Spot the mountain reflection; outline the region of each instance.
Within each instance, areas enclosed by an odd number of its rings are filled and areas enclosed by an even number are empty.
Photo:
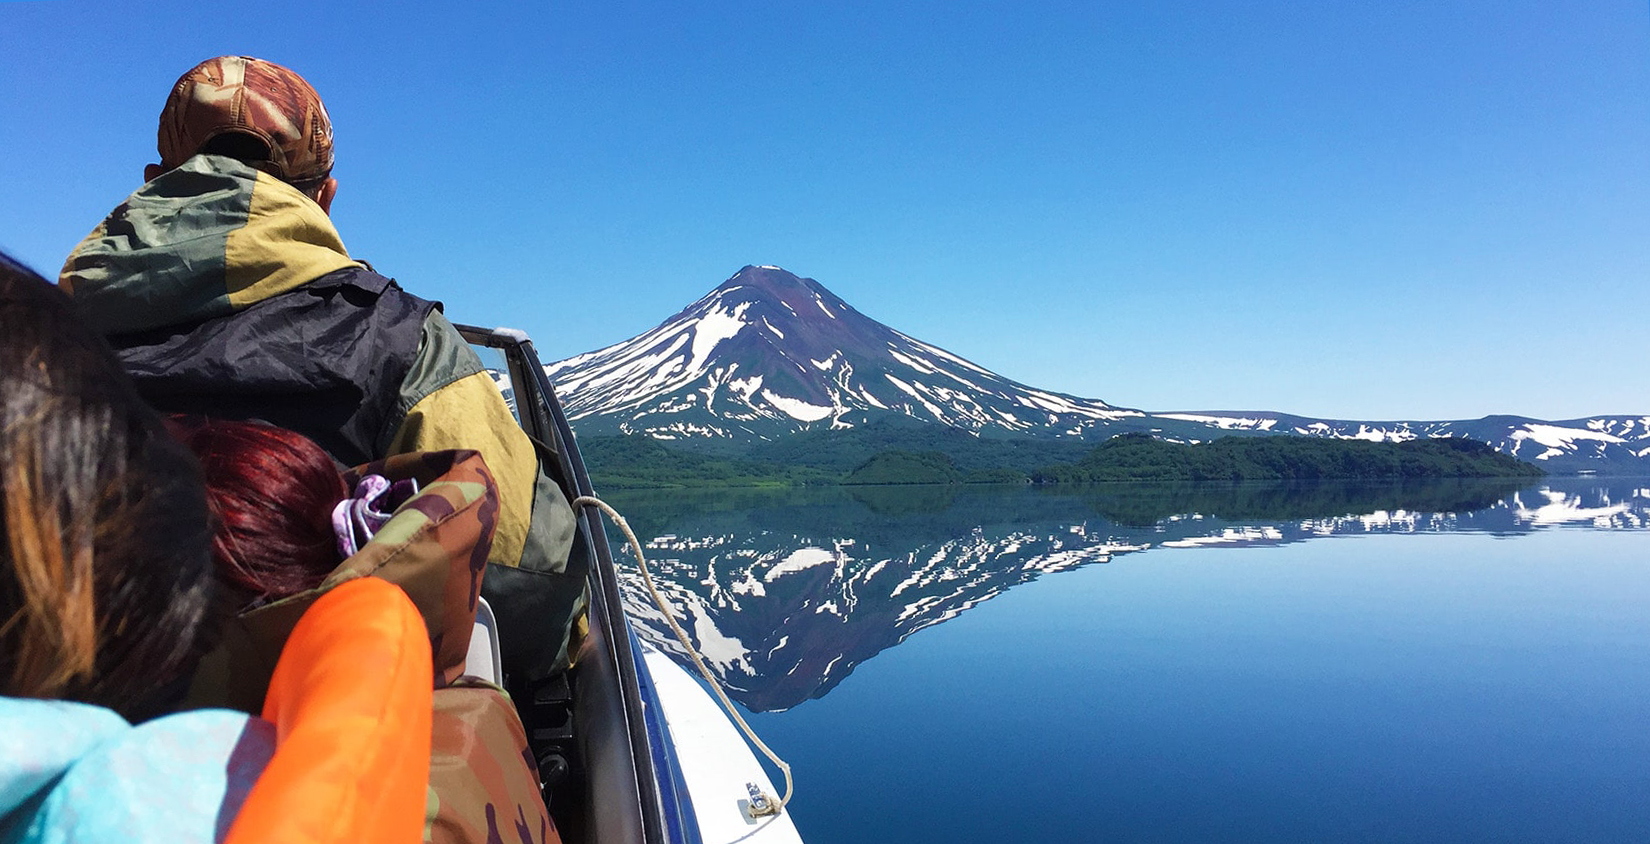
[[[645,544],[656,582],[701,653],[740,703],[752,711],[782,710],[827,693],[864,661],[926,627],[943,622],[1020,583],[1058,571],[1157,548],[1254,546],[1346,534],[1471,531],[1511,536],[1557,525],[1619,530],[1650,528],[1650,480],[1547,479],[1530,485],[1490,480],[1443,480],[1434,482],[1204,485],[1125,484],[1085,487],[863,487],[786,490],[617,491],[606,496],[628,519]],[[621,554],[621,586],[638,635],[686,663],[686,657],[647,596],[627,551]]]

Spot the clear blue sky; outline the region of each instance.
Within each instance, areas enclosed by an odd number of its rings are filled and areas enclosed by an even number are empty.
[[[0,1],[0,246],[46,272],[142,179],[164,96],[179,73],[212,54],[249,53],[297,68],[321,91],[335,122],[341,191],[333,213],[349,249],[465,321],[522,326],[551,360],[622,340],[654,325],[749,263],[775,264],[820,281],[868,315],[1025,383],[1145,409],[1265,409],[1353,419],[1468,418],[1502,411],[1551,418],[1650,410],[1650,3],[1632,2],[1195,3],[1017,2],[685,2],[140,4]]]

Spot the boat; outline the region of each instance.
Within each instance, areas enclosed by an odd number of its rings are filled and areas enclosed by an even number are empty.
[[[628,619],[619,593],[619,575],[592,486],[571,429],[529,337],[520,330],[457,325],[459,331],[484,360],[521,426],[540,448],[545,462],[561,472],[557,479],[575,507],[574,559],[589,565],[589,634],[574,668],[549,676],[512,676],[513,654],[531,653],[530,633],[487,611],[478,613],[477,636],[471,637],[477,665],[495,665],[522,718],[545,785],[546,802],[566,844],[800,844],[801,839],[787,808],[789,771],[785,799],[778,798],[769,775],[735,725],[741,722],[735,710],[719,708],[710,691],[660,650],[641,641]],[[498,604],[498,585],[490,578],[483,581],[483,596]]]

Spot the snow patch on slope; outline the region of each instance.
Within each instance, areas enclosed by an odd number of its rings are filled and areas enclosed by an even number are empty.
[[[763,390],[761,394],[764,399],[792,418],[804,422],[815,422],[830,416],[834,408],[815,405],[798,399],[793,399],[777,394],[770,390]]]
[[[1254,417],[1235,417],[1180,413],[1152,414],[1156,417],[1200,423],[1213,426],[1222,430],[1251,430],[1270,431],[1277,423],[1277,419]]]
[[[783,560],[773,566],[764,576],[764,580],[770,583],[783,576],[808,570],[817,566],[833,563],[836,558],[834,552],[816,547],[802,547],[792,552]]]
[[[719,310],[712,311],[699,319],[694,328],[693,333],[692,357],[688,369],[697,370],[720,343],[735,336],[747,326],[742,317],[748,308],[748,303],[741,303],[730,312]]]

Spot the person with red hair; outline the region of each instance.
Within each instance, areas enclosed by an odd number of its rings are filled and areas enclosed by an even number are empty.
[[[185,416],[168,417],[166,426],[199,460],[207,489],[208,506],[217,525],[210,545],[224,588],[234,595],[236,610],[251,608],[317,587],[342,562],[331,514],[350,493],[339,469],[323,449],[302,434],[272,425]]]
[[[217,667],[204,686],[220,683],[230,697],[195,701],[252,710],[261,700],[266,716],[275,701],[276,675],[264,673],[268,642],[291,642],[293,612],[360,580],[389,580],[407,591],[423,616],[434,655],[434,692],[425,722],[431,735],[430,786],[437,798],[433,813],[425,818],[428,840],[437,844],[495,840],[500,822],[533,829],[533,841],[558,840],[526,753],[526,733],[506,694],[491,684],[463,674],[479,594],[481,569],[471,567],[474,559],[484,559],[493,534],[496,489],[481,457],[473,452],[441,452],[402,456],[342,474],[321,446],[301,434],[265,423],[172,415],[166,425],[199,459],[215,524],[212,548],[223,590],[233,595],[237,609],[221,653],[206,660]]]

